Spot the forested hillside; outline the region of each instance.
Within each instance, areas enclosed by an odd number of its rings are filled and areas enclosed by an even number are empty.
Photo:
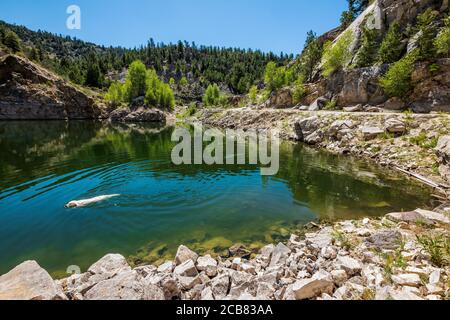
[[[199,85],[204,88],[211,84],[215,83],[235,94],[247,93],[251,86],[260,82],[264,73],[264,69],[269,61],[274,61],[280,65],[286,64],[295,57],[282,54],[278,55],[245,49],[199,46],[194,43],[180,41],[176,44],[155,43],[153,39],[149,40],[147,44],[137,48],[130,49],[119,47],[108,47],[100,46],[69,37],[65,37],[42,31],[32,31],[22,26],[13,25],[0,21],[0,40],[5,38],[11,31],[18,36],[19,44],[17,51],[21,50],[33,60],[40,63],[77,84],[101,88],[109,86],[111,76],[119,74],[135,60],[140,60],[145,63],[147,67],[155,69],[159,75],[167,82],[187,83]]]

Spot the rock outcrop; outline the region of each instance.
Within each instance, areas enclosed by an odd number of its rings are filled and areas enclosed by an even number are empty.
[[[103,110],[98,106],[95,100],[61,78],[24,58],[13,55],[6,55],[0,59],[0,120],[50,119],[55,120],[78,119],[94,119],[105,117]]]
[[[43,269],[34,261],[27,261],[18,266],[5,275],[0,276],[0,300],[61,300],[66,298],[60,289],[47,272]]]
[[[139,107],[135,109],[125,108],[119,108],[111,112],[109,116],[110,121],[115,122],[165,122],[166,118],[165,113],[157,109],[151,108]]]
[[[447,135],[439,138],[436,149],[436,153],[439,159],[440,164],[439,171],[442,176],[446,178],[446,179],[450,184],[450,136]]]

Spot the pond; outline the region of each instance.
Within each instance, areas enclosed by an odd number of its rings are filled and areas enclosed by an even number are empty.
[[[258,165],[173,165],[171,159],[171,152],[176,143],[170,141],[173,128],[148,125],[117,125],[86,121],[61,122],[38,121],[34,122],[0,122],[0,275],[26,260],[35,260],[55,276],[63,276],[68,266],[78,265],[83,271],[106,253],[119,253],[129,258],[131,263],[160,263],[173,257],[179,244],[184,244],[201,253],[220,253],[237,242],[256,247],[288,238],[291,232],[301,225],[320,219],[341,219],[383,215],[393,211],[410,210],[429,205],[431,200],[431,190],[404,176],[348,156],[336,156],[298,144],[283,142],[280,147],[280,170],[276,176],[261,176]],[[70,201],[117,193],[121,196],[82,208],[66,209],[65,204]]]

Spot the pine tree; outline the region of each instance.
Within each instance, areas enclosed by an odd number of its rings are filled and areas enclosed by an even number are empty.
[[[102,76],[100,68],[98,61],[98,59],[95,54],[96,53],[91,53],[88,59],[87,64],[87,69],[85,83],[87,86],[94,87],[101,87],[102,85]]]
[[[322,45],[319,42],[316,35],[313,31],[309,31],[307,35],[307,39],[305,44],[304,49],[300,56],[299,60],[299,72],[303,77],[306,81],[311,81],[314,73],[315,69],[320,62],[322,57],[323,49]]]
[[[378,53],[380,62],[389,64],[397,61],[401,58],[403,49],[402,48],[402,36],[398,22],[394,22],[390,27],[387,34],[382,42]]]
[[[378,31],[375,29],[370,29],[366,27],[363,27],[362,32],[362,44],[360,48],[357,53],[355,66],[359,68],[371,66],[375,62],[377,54],[379,44],[378,39]]]

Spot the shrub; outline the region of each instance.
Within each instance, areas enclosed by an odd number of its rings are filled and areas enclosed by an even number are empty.
[[[302,98],[304,98],[307,92],[303,82],[303,77],[301,77],[296,81],[293,93],[293,102],[296,104],[300,102]]]
[[[380,78],[380,83],[382,87],[387,94],[392,97],[401,97],[407,93],[411,88],[411,76],[414,68],[414,64],[417,59],[417,51],[413,51],[413,52],[407,55],[397,62],[392,65],[384,76]]]
[[[5,36],[4,34],[3,41],[4,45],[8,48],[14,53],[16,53],[20,51],[21,49],[20,39],[17,35],[17,34],[12,31],[6,31]]]
[[[211,84],[213,85],[209,85],[205,92],[205,94],[203,98],[203,103],[207,106],[216,106],[220,104],[221,102],[220,90],[217,84]]]
[[[293,77],[293,71],[288,70],[284,67],[277,67],[276,62],[269,62],[266,67],[264,79],[266,86],[270,91],[274,91],[279,89],[288,84]]]
[[[386,36],[383,40],[380,46],[379,53],[378,52],[380,62],[390,64],[398,61],[401,57],[403,49],[402,48],[402,36],[400,32],[400,28],[399,24],[395,21],[390,27]]]
[[[331,99],[333,100],[328,101],[325,106],[324,109],[327,110],[335,110],[337,107],[337,100],[335,99]]]
[[[145,101],[148,105],[160,108],[164,108],[171,109],[175,104],[175,99],[174,94],[170,86],[159,79],[155,70],[151,69],[146,72],[146,86]]]
[[[447,56],[450,54],[450,15],[444,19],[444,22],[445,26],[439,34],[435,40],[434,43],[435,46],[438,54],[442,55]]]
[[[181,79],[179,84],[183,87],[188,85],[189,84],[187,78],[183,76]]]
[[[253,85],[250,89],[248,95],[248,97],[251,103],[254,104],[258,101],[257,100],[258,89],[256,85]]]
[[[322,61],[323,65],[322,72],[323,76],[327,77],[337,70],[344,67],[348,63],[351,58],[351,53],[349,49],[353,38],[353,35],[351,31],[348,31],[339,38],[335,44],[328,42],[325,45]]]
[[[109,102],[110,102],[115,106],[119,105],[123,100],[123,86],[122,84],[118,82],[113,82],[115,83],[112,83],[105,98]]]
[[[450,237],[447,235],[445,238],[443,235],[431,236],[423,235],[425,236],[417,236],[417,242],[421,245],[424,250],[430,257],[432,263],[439,267],[445,266],[449,261],[448,249],[448,245]]]

